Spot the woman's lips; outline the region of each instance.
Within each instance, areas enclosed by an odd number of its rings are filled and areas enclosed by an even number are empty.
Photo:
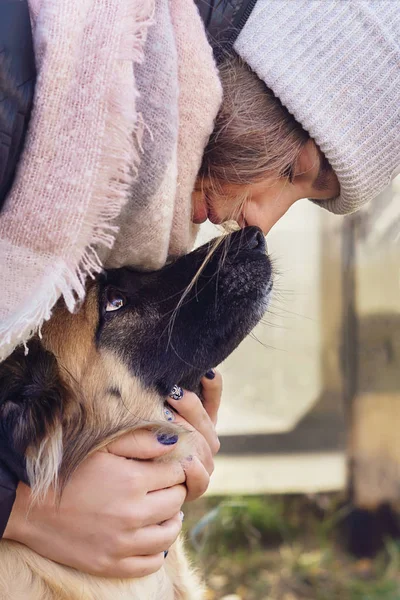
[[[206,196],[202,196],[201,202],[196,202],[193,213],[192,220],[195,224],[200,224],[204,222],[208,219],[214,224],[221,224],[223,221],[216,213],[210,201]]]
[[[212,201],[206,195],[201,197],[202,202],[196,202],[192,218],[193,223],[198,224],[204,223],[208,219],[212,224],[219,225],[231,219],[231,217],[220,217],[214,209]],[[235,219],[241,228],[242,228],[248,225],[243,215],[241,215]]]
[[[216,225],[219,225],[225,222],[227,220],[225,219],[221,219],[216,213],[211,210],[210,210],[208,214],[208,218],[210,222]]]
[[[228,219],[221,218],[217,213],[214,208],[214,204],[211,198],[210,198],[206,196],[205,199],[208,210],[208,218],[210,222],[216,225],[220,225]]]

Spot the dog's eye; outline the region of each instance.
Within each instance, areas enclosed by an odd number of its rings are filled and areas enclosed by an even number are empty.
[[[116,311],[123,307],[126,303],[126,298],[117,290],[110,289],[107,291],[105,311],[108,312]]]

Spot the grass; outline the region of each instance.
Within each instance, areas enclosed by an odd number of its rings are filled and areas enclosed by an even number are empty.
[[[400,544],[393,541],[388,541],[384,552],[372,561],[358,561],[344,553],[337,535],[338,526],[344,514],[339,497],[323,495],[310,498],[300,496],[274,497],[207,498],[186,507],[185,529],[195,562],[203,572],[208,587],[207,600],[220,600],[231,595],[238,600],[400,600]]]

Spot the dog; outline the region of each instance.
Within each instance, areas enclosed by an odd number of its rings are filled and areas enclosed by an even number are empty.
[[[75,470],[90,454],[102,448],[123,434],[149,424],[170,434],[178,426],[167,422],[164,413],[165,399],[175,384],[201,394],[200,381],[205,372],[222,362],[254,327],[266,311],[272,287],[272,267],[266,252],[264,236],[258,228],[248,227],[224,237],[218,244],[211,242],[155,272],[140,272],[125,268],[107,271],[88,286],[85,301],[74,315],[60,302],[41,334],[28,343],[28,353],[19,347],[0,367],[0,439],[6,439],[16,473],[27,474],[34,498],[38,501],[51,486],[58,486],[60,493]],[[182,545],[182,540],[178,538],[159,572],[140,579],[114,580],[87,575],[45,559],[21,544],[5,540],[0,541],[0,598],[10,600],[195,600],[202,597],[201,585],[187,562]],[[181,435],[175,451],[175,458],[187,456],[188,437]]]

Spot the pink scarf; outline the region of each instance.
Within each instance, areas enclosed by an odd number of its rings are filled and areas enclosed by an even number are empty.
[[[84,296],[86,278],[100,272],[104,264],[112,266],[130,265],[154,268],[162,266],[169,254],[179,254],[188,250],[194,241],[195,230],[191,223],[190,196],[204,149],[222,97],[218,76],[200,18],[191,0],[75,0],[30,0],[38,76],[33,112],[25,147],[14,184],[0,219],[0,278],[3,292],[0,307],[0,359],[5,358],[19,343],[25,343],[50,315],[55,302],[62,296],[71,312]]]

